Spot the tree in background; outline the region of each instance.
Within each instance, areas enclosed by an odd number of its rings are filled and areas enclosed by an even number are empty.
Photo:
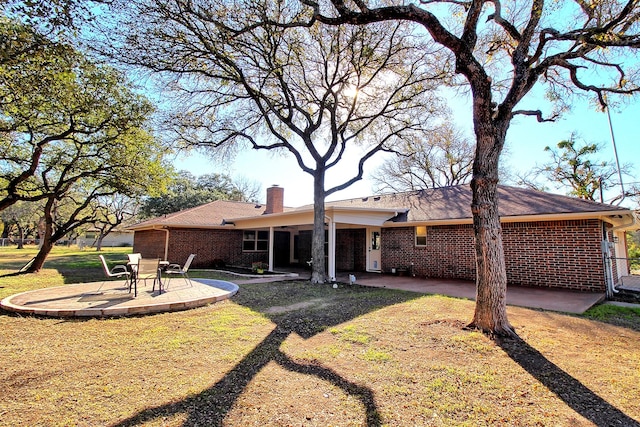
[[[471,210],[473,217],[477,268],[475,313],[470,326],[498,335],[516,335],[507,318],[506,305],[507,280],[497,195],[499,160],[512,119],[519,115],[535,117],[540,121],[552,119],[564,108],[571,104],[574,91],[591,94],[599,105],[606,106],[605,94],[632,94],[640,92],[636,48],[640,47],[639,21],[640,3],[636,0],[617,1],[607,0],[590,2],[533,0],[527,3],[477,0],[461,1],[437,0],[408,4],[404,1],[372,2],[361,0],[351,2],[300,0],[310,7],[313,18],[303,26],[318,21],[330,25],[368,25],[385,21],[408,21],[417,24],[421,34],[443,47],[454,57],[455,72],[468,86],[471,94],[476,147],[471,184],[473,196]],[[543,84],[548,88],[547,99],[556,103],[557,109],[544,115],[542,108],[523,108],[522,101],[536,86]]]
[[[371,178],[378,192],[392,191],[399,192],[456,185],[467,183],[471,179],[474,150],[474,144],[464,136],[463,132],[453,127],[450,122],[445,122],[443,125],[433,130],[426,139],[411,140],[404,142],[404,148],[385,161],[380,168]]]
[[[104,1],[70,0],[2,0],[0,7],[4,15],[9,16],[37,30],[37,32],[50,38],[55,38],[60,41],[72,37],[81,27],[82,23],[93,18],[93,8]]]
[[[0,211],[18,201],[34,201],[43,200],[50,196],[50,189],[42,187],[45,175],[55,169],[56,157],[65,158],[65,150],[76,155],[79,163],[87,160],[87,153],[95,152],[102,155],[109,144],[132,158],[118,159],[119,163],[130,163],[132,172],[139,165],[150,165],[159,159],[166,150],[139,130],[154,110],[147,100],[136,94],[120,73],[108,68],[96,66],[70,46],[48,41],[29,27],[0,17],[0,42],[7,52],[12,52],[0,65],[0,162]],[[156,151],[149,155],[131,151],[134,146],[145,152],[155,147],[143,148],[144,142],[155,146]],[[141,136],[141,141],[122,149],[122,142],[135,136]],[[141,157],[148,155],[149,162]]]
[[[6,209],[0,212],[0,217],[3,223],[3,229],[2,238],[12,238],[17,245],[17,249],[22,249],[24,244],[24,240],[30,236],[35,239],[37,235],[37,227],[42,214],[42,203],[26,202],[19,201]]]
[[[36,174],[44,148],[48,144],[66,138],[74,132],[82,132],[93,127],[79,117],[80,113],[74,104],[73,97],[75,88],[68,78],[74,67],[79,66],[80,58],[70,46],[53,42],[37,33],[34,29],[0,16],[0,51],[2,55],[0,66],[0,153],[0,182],[2,186],[0,193],[0,211],[19,200],[36,201],[38,197],[30,193],[28,181]],[[92,105],[85,105],[85,115],[90,112]]]
[[[597,144],[577,143],[573,135],[570,139],[561,141],[557,144],[557,148],[546,146],[544,150],[550,154],[551,158],[549,162],[537,167],[532,170],[532,177],[522,178],[522,182],[527,181],[526,185],[533,188],[541,188],[536,179],[543,178],[558,188],[570,188],[567,194],[576,197],[589,200],[602,200],[601,193],[620,184],[617,179],[618,171],[616,166],[613,162],[601,161],[595,158],[603,148]],[[622,174],[628,172],[629,166],[625,165],[621,169]]]
[[[256,202],[260,189],[258,184],[251,184],[242,180],[235,182],[227,175],[214,173],[202,175],[197,177],[187,171],[180,171],[176,177],[168,184],[166,192],[155,197],[148,197],[144,199],[140,211],[140,218],[147,218],[160,216],[197,206],[217,200],[229,200],[249,202]]]
[[[118,227],[132,221],[137,215],[140,208],[140,204],[139,199],[118,193],[94,199],[93,208],[96,213],[96,218],[93,223],[93,229],[97,230],[96,238],[92,245],[98,251],[102,251],[102,243],[104,238]]]
[[[182,139],[192,145],[238,150],[247,145],[255,149],[272,150],[294,156],[300,168],[313,177],[314,211],[314,226],[312,242],[313,283],[325,282],[325,198],[363,178],[364,163],[378,152],[394,150],[400,142],[428,130],[430,119],[441,108],[430,90],[441,79],[442,71],[426,64],[440,53],[418,42],[403,24],[383,24],[370,28],[345,27],[333,28],[319,26],[284,29],[281,25],[253,25],[259,22],[283,22],[302,19],[299,3],[292,1],[274,1],[250,0],[239,5],[226,0],[198,1],[130,0],[121,3],[114,17],[117,21],[105,30],[114,42],[112,56],[127,64],[139,66],[157,72],[166,87],[183,96],[177,131]],[[99,35],[91,44],[98,46],[106,39]],[[338,183],[328,188],[327,179],[333,176]],[[446,57],[442,57],[441,68],[449,65]]]

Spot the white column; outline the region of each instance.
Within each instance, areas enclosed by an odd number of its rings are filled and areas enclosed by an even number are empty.
[[[335,260],[336,250],[336,228],[335,224],[332,219],[327,217],[328,221],[328,275],[331,281],[335,281],[336,277],[336,264]]]
[[[269,229],[269,252],[268,250],[269,258],[269,266],[268,270],[270,271],[274,271],[274,228],[272,225]]]

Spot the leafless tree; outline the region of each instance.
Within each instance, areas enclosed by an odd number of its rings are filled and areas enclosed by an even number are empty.
[[[397,192],[456,185],[466,183],[471,179],[474,150],[474,145],[466,138],[461,130],[454,128],[449,122],[445,122],[423,139],[406,141],[402,150],[389,159],[387,159],[371,178],[378,192],[392,191]]]
[[[441,79],[450,63],[440,50],[431,48],[410,32],[405,24],[382,23],[371,27],[300,26],[288,28],[286,24],[309,18],[297,2],[249,0],[241,4],[225,0],[198,1],[176,0],[130,0],[117,9],[116,22],[94,42],[95,47],[110,36],[112,56],[125,64],[151,70],[172,96],[177,111],[174,129],[178,137],[189,145],[236,152],[245,147],[275,151],[293,156],[302,170],[313,177],[314,215],[312,283],[325,282],[324,226],[325,220],[324,201],[328,195],[344,189],[362,178],[365,163],[379,151],[394,151],[402,141],[429,131],[430,118],[438,113],[440,106],[431,90]],[[327,174],[335,174],[342,182],[330,188],[324,187]],[[435,57],[441,58],[436,68],[429,63]]]

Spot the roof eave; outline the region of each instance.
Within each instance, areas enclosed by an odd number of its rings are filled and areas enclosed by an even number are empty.
[[[597,219],[611,224],[614,226],[621,226],[626,224],[630,227],[640,228],[640,213],[629,210],[615,210],[611,211],[589,212],[574,212],[547,214],[517,215],[509,216],[501,216],[499,220],[503,223],[528,222],[570,220]],[[437,225],[460,225],[473,223],[473,217],[465,217],[467,218],[443,219],[439,219],[416,221],[397,222],[387,221],[384,227],[400,227],[408,224]]]
[[[159,230],[172,228],[195,229],[227,229],[234,228],[233,224],[226,224],[222,225],[218,224],[214,225],[208,224],[188,224],[173,223],[169,224],[159,224],[147,225],[139,227],[133,226],[127,227],[127,229],[134,231]]]

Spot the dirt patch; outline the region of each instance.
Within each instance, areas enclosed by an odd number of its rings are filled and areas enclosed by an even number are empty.
[[[267,308],[264,312],[271,314],[279,314],[294,311],[305,309],[310,307],[319,308],[327,305],[327,299],[318,298],[311,300],[297,303],[284,306],[275,306]]]

